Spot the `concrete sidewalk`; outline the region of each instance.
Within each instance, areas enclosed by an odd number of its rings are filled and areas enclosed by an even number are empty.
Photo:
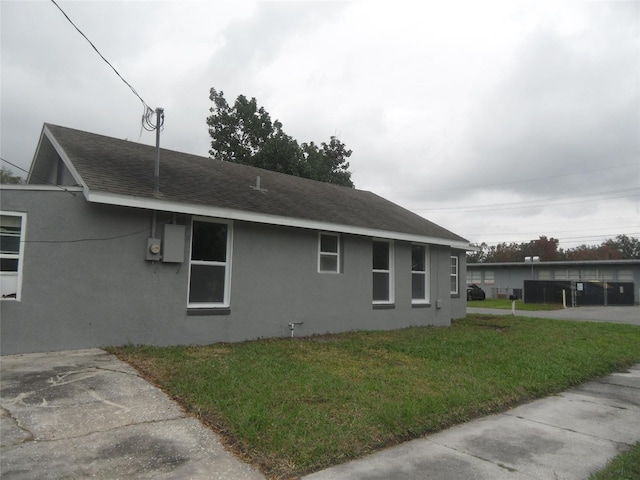
[[[605,466],[611,458],[628,449],[640,439],[640,364],[627,371],[613,374],[596,381],[589,382],[559,395],[532,402],[503,413],[486,417],[376,453],[367,457],[306,476],[303,480],[417,480],[436,479],[459,480],[530,480],[539,479],[584,480],[593,472]]]
[[[195,419],[188,416],[164,393],[141,378],[133,368],[102,350],[92,349],[75,351],[7,356],[1,358],[0,476],[3,480],[16,479],[192,479],[259,480],[265,477],[226,451],[215,434]]]

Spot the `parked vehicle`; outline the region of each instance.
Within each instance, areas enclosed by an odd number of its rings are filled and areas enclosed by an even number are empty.
[[[485,293],[480,287],[475,284],[470,284],[468,285],[467,286],[467,301],[472,300],[484,300],[486,297]]]

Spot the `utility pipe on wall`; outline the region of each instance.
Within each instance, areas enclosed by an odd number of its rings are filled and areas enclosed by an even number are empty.
[[[155,109],[156,117],[156,124],[155,128],[156,134],[156,154],[155,158],[154,181],[154,192],[157,193],[159,192],[159,177],[160,155],[160,129],[164,119],[164,109],[160,107]]]

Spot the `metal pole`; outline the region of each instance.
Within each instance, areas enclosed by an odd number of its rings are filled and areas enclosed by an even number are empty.
[[[159,181],[160,159],[160,136],[161,118],[163,117],[164,109],[159,107],[155,109],[156,115],[156,128],[155,126],[156,134],[156,155],[155,160],[154,183],[154,192],[159,194]]]

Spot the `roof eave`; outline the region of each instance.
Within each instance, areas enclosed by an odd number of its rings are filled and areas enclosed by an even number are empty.
[[[92,191],[85,189],[85,197],[89,202],[161,211],[227,219],[274,225],[311,229],[382,238],[427,244],[448,246],[455,249],[468,250],[472,249],[468,242],[427,236],[347,225],[290,217],[258,213],[244,210],[169,201],[159,198],[153,198]]]

